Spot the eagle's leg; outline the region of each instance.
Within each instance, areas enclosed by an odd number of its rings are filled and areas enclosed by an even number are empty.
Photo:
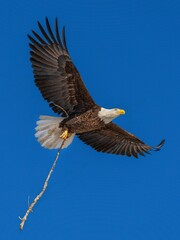
[[[68,132],[67,128],[64,132],[63,130],[63,132],[60,136],[61,139],[65,140],[71,136],[72,134]]]
[[[67,129],[64,131],[63,132],[60,136],[61,139],[66,140],[68,136],[68,130]]]

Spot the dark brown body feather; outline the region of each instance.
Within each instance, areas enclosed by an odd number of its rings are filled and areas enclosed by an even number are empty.
[[[69,132],[78,134],[87,132],[103,128],[104,126],[105,128],[105,124],[103,121],[102,122],[98,116],[98,112],[100,111],[100,107],[96,106],[93,107],[93,108],[85,112],[80,114],[73,117],[68,118],[62,121],[63,122],[59,125],[65,129],[68,129]]]
[[[57,18],[55,24],[55,36],[51,30],[47,17],[46,20],[47,33],[38,21],[38,25],[43,36],[42,37],[32,30],[35,39],[28,35],[31,42],[30,44],[31,52],[31,59],[34,74],[35,82],[42,94],[44,99],[48,101],[54,112],[66,116],[62,108],[66,111],[69,116],[61,124],[64,128],[68,128],[69,131],[77,134],[81,140],[98,151],[137,157],[139,154],[143,155],[151,150],[159,150],[164,143],[164,139],[156,148],[147,145],[135,136],[120,128],[116,125],[112,123],[106,124],[99,119],[98,114],[100,107],[96,105],[85,86],[78,71],[71,60],[67,47],[65,37],[65,29],[62,30],[62,42],[59,34]]]

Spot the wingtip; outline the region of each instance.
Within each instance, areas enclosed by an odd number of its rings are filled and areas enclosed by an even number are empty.
[[[64,47],[68,54],[69,54],[69,52],[67,46],[65,34],[66,34],[65,31],[65,26],[63,26],[62,31],[62,39]]]
[[[66,34],[65,24],[62,28],[62,36],[64,39],[65,42],[66,40],[65,36]]]
[[[155,148],[154,150],[157,151],[159,151],[165,143],[165,139],[163,139]]]
[[[56,16],[55,21],[55,28],[58,28],[58,18]]]
[[[47,16],[45,17],[46,25],[50,25],[49,22],[49,20]]]

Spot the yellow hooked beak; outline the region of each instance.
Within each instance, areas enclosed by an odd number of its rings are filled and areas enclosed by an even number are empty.
[[[117,109],[119,110],[117,111],[119,115],[121,115],[125,114],[125,110],[121,109]]]

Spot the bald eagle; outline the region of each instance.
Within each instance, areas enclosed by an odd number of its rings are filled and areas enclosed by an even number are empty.
[[[42,35],[41,36],[34,31],[32,31],[33,37],[29,35],[31,52],[30,50],[31,57],[30,60],[32,64],[33,71],[36,84],[45,100],[48,102],[53,111],[59,115],[59,117],[41,116],[37,122],[36,133],[35,135],[42,146],[49,149],[56,149],[60,147],[63,140],[64,142],[63,148],[68,147],[71,143],[75,135],[76,135],[85,143],[89,145],[97,151],[121,155],[132,156],[137,158],[139,154],[143,155],[151,150],[159,150],[165,142],[163,139],[157,147],[151,147],[132,134],[122,129],[112,122],[113,119],[125,113],[123,109],[116,108],[110,109],[103,108],[95,103],[85,86],[79,73],[72,61],[67,47],[65,35],[65,29],[63,26],[61,38],[60,38],[57,17],[55,23],[55,35],[50,26],[48,19],[46,17],[46,31],[38,21],[39,28]]]

